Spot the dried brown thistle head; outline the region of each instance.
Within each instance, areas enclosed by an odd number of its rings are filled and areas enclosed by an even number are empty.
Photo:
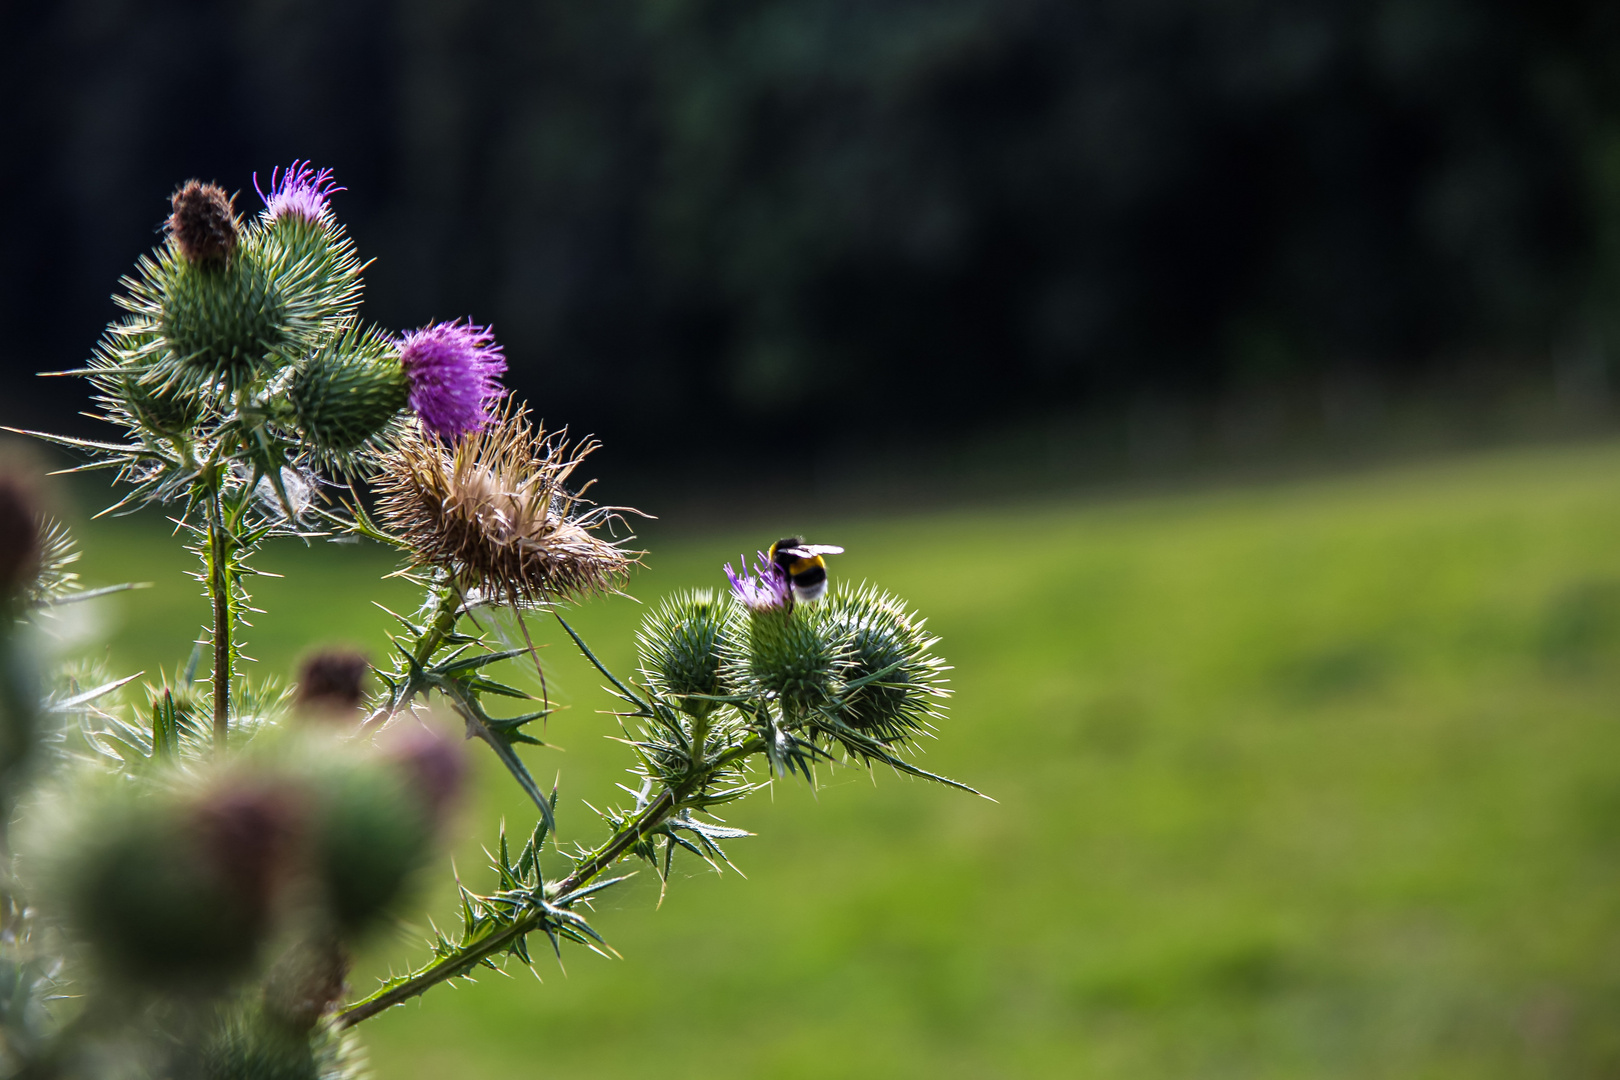
[[[571,447],[561,436],[530,425],[526,408],[508,401],[488,425],[448,448],[415,430],[401,439],[380,468],[378,511],[390,528],[404,543],[417,566],[442,568],[492,602],[520,605],[548,603],[617,590],[639,556],[592,532],[620,517],[625,508],[593,506],[581,497],[589,482],[571,491],[567,479],[597,444],[591,441]]]
[[[168,230],[187,259],[195,264],[224,263],[235,250],[239,229],[230,197],[217,185],[189,180],[171,195],[172,213],[168,222]]]

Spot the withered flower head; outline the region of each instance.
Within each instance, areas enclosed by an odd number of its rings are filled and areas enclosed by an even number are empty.
[[[401,439],[380,470],[378,507],[386,523],[404,540],[418,566],[443,568],[493,602],[522,605],[559,601],[618,589],[638,554],[592,533],[620,516],[624,508],[594,506],[582,498],[589,482],[572,491],[567,485],[570,476],[597,444],[591,441],[572,447],[560,436],[530,425],[526,408],[507,401],[484,428],[466,435],[450,448],[416,431]]]
[[[226,262],[235,249],[238,237],[238,226],[230,197],[217,185],[190,180],[177,189],[171,197],[172,211],[167,227],[185,257],[194,264],[214,264]]]

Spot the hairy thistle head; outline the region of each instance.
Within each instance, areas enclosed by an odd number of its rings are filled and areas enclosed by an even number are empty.
[[[838,694],[848,664],[839,628],[827,618],[821,605],[745,608],[724,668],[724,677],[730,685],[759,699],[779,705],[785,723],[804,721],[830,707]]]
[[[198,265],[221,265],[228,261],[236,250],[240,228],[231,199],[222,188],[214,184],[206,184],[194,179],[183,183],[171,196],[172,211],[167,224],[168,234],[188,262]]]
[[[383,461],[378,476],[379,512],[419,566],[441,568],[490,600],[518,605],[548,603],[618,589],[636,555],[592,532],[618,517],[618,508],[588,506],[567,481],[595,444],[572,447],[559,437],[529,426],[526,408],[509,405],[487,426],[450,447],[419,433],[406,433]]]

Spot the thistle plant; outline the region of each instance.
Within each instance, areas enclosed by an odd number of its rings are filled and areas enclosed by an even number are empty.
[[[836,766],[879,767],[972,791],[916,766],[910,752],[943,716],[946,669],[922,620],[900,600],[871,586],[835,585],[822,600],[795,603],[791,582],[767,555],[724,576],[729,586],[668,596],[642,620],[635,670],[621,677],[605,667],[565,618],[570,605],[623,592],[642,553],[628,547],[630,509],[592,502],[580,470],[597,444],[549,431],[500,386],[507,363],[491,329],[464,319],[395,334],[360,320],[361,260],[332,212],[333,175],[297,161],[272,172],[260,212],[244,217],[221,187],[190,180],[175,191],[164,243],[122,281],[122,309],[80,371],[119,438],[99,441],[35,433],[83,458],[71,471],[109,470],[122,491],[107,513],[160,506],[194,554],[209,617],[192,653],[155,682],[36,662],[34,642],[56,607],[91,597],[68,569],[77,553],[63,528],[42,518],[26,485],[0,477],[0,822],[6,872],[0,894],[0,1074],[27,1076],[347,1077],[364,1070],[355,1025],[439,985],[509,963],[534,964],[534,943],[612,951],[589,917],[592,899],[644,861],[666,885],[679,852],[720,870],[730,841],[747,835],[716,812],[779,779],[809,780]],[[244,650],[256,553],[277,537],[369,539],[396,549],[423,602],[398,615],[388,659],[374,665],[355,651],[316,651],[288,689],[252,675]],[[533,803],[533,825],[517,843],[496,832],[489,891],[459,888],[461,926],[435,934],[426,963],[356,996],[348,987],[350,949],[396,916],[441,843],[465,774],[461,743],[445,736],[446,723],[488,746]],[[607,833],[595,846],[557,843],[558,791],[537,784],[527,758],[544,745],[531,726],[552,711],[528,623],[553,618],[605,681],[631,761],[627,804],[598,811]],[[508,648],[488,615],[510,611],[524,644]],[[539,696],[513,684],[528,669],[538,674]]]

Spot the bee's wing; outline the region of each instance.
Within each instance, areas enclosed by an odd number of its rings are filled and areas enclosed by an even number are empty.
[[[789,549],[783,549],[789,554],[799,557],[810,558],[818,555],[835,554],[841,554],[845,551],[842,547],[831,545],[803,545]]]

